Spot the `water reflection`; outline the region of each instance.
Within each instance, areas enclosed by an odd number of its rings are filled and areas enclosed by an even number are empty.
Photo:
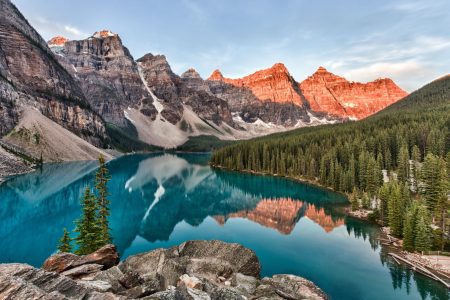
[[[273,177],[255,176],[210,169],[207,163],[208,155],[175,155],[165,154],[125,156],[108,164],[113,178],[109,184],[111,196],[111,213],[110,222],[114,242],[124,257],[142,251],[174,245],[189,239],[220,239],[231,242],[239,242],[255,250],[260,258],[264,274],[281,273],[294,273],[316,282],[336,299],[379,299],[421,297],[448,299],[448,291],[438,284],[393,264],[380,249],[377,228],[344,216],[341,209],[348,204],[343,196],[323,189]],[[63,227],[73,229],[73,221],[80,215],[79,200],[85,186],[92,183],[96,162],[81,162],[77,163],[47,165],[40,171],[11,179],[0,186],[0,262],[24,262],[38,266],[54,251]]]
[[[288,197],[289,198],[267,199],[262,199],[253,210],[245,210],[225,215],[218,215],[214,217],[219,224],[224,225],[228,219],[235,218],[244,218],[262,225],[266,227],[275,229],[282,234],[290,234],[301,217],[306,217],[323,228],[325,232],[330,232],[335,228],[344,224],[344,219],[339,217],[335,218],[337,220],[333,220],[332,216],[326,213],[323,207],[319,208],[312,204],[302,201],[292,199]]]

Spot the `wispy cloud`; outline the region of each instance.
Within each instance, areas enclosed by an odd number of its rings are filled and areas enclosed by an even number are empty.
[[[29,20],[32,25],[45,39],[49,39],[55,36],[60,35],[64,36],[70,39],[80,39],[88,37],[91,34],[89,34],[74,26],[70,24],[63,24],[49,20],[49,19],[40,16],[38,17],[31,17]]]

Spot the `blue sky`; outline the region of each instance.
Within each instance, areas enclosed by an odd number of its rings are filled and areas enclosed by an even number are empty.
[[[119,34],[136,59],[147,53],[165,54],[174,71],[180,73],[193,66],[205,79],[218,67],[226,77],[239,77],[270,66],[277,62],[283,62],[297,81],[301,81],[322,65],[332,72],[355,81],[368,81],[381,77],[391,77],[404,89],[411,91],[433,80],[450,72],[450,1],[444,0],[401,1],[325,0],[320,1],[300,0],[146,0],[82,0],[72,1],[50,0],[12,0],[46,40],[56,35],[62,35],[72,39],[82,39],[101,29],[108,29]]]

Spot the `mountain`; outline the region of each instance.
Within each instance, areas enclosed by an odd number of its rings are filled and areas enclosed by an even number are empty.
[[[319,67],[317,71],[299,84],[300,90],[309,103],[312,110],[318,112],[324,112],[339,117],[347,117],[353,119],[362,119],[373,114],[404,97],[408,94],[400,88],[390,79],[385,78],[366,83],[350,82],[344,78],[329,72],[324,67]]]
[[[212,156],[211,163],[216,166],[238,170],[246,170],[306,179],[342,192],[350,193],[355,189],[374,192],[382,182],[381,169],[385,170],[386,174],[398,173],[402,154],[406,160],[414,158],[421,164],[429,153],[442,158],[450,159],[450,74],[430,83],[377,113],[360,121],[347,123],[305,128],[258,138],[242,143],[237,143],[218,150]],[[243,152],[246,158],[241,161]],[[366,178],[375,179],[367,182]]]
[[[194,140],[201,140],[203,144],[211,144],[218,140],[231,141],[255,137],[302,127],[343,122],[349,119],[366,117],[407,94],[390,80],[384,79],[365,84],[349,82],[320,68],[315,74],[298,84],[283,64],[278,63],[269,68],[238,79],[225,78],[217,69],[206,81],[192,67],[180,75],[174,73],[164,55],[147,54],[136,61],[123,43],[119,35],[108,30],[101,30],[82,40],[70,40],[61,36],[54,37],[46,43],[9,0],[0,0],[1,9],[0,34],[0,136],[19,131],[18,124],[32,124],[33,120],[27,121],[22,118],[33,115],[23,113],[34,106],[41,114],[96,146],[111,146],[126,151],[151,149],[150,144],[165,148],[174,148]],[[26,135],[21,142],[16,135],[8,141],[31,147]],[[47,159],[67,156],[59,155],[46,155]],[[55,133],[59,130],[47,130],[46,134]],[[47,149],[42,149],[44,153],[52,153]]]
[[[276,63],[271,68],[258,71],[250,75],[237,79],[232,79],[223,77],[219,70],[215,70],[208,80],[218,80],[239,87],[250,89],[257,98],[262,101],[270,101],[280,103],[292,103],[301,106],[305,104],[298,87],[298,85],[283,63]]]
[[[102,145],[106,137],[105,128],[102,118],[91,110],[87,101],[82,91],[72,76],[57,60],[45,42],[10,1],[6,0],[0,0],[0,133],[0,137],[9,132],[18,124],[21,112],[24,107],[30,106],[35,107],[45,116],[81,137],[96,145]]]
[[[259,71],[245,77],[236,79],[225,78],[219,70],[215,70],[207,80],[223,82],[234,86],[248,89],[261,101],[272,103],[290,103],[316,114],[343,119],[361,119],[373,114],[404,97],[408,94],[400,88],[390,79],[378,79],[372,82],[366,83],[350,82],[344,78],[333,74],[321,67],[312,75],[300,83],[297,83],[283,64],[277,63],[270,68]]]
[[[108,30],[103,30],[95,33],[87,39],[70,41],[60,37],[53,38],[48,43],[52,50],[58,54],[58,58],[78,82],[83,92],[93,109],[107,121],[121,127],[127,127],[127,123],[124,112],[128,107],[136,108],[151,118],[156,116],[156,109],[151,104],[153,100],[143,84],[138,71],[138,67],[128,49],[124,47],[119,36]]]

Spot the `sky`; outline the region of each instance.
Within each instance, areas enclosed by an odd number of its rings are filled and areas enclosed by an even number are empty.
[[[381,77],[390,77],[401,87],[410,92],[437,78],[450,73],[450,0],[397,1],[381,0],[376,1],[358,0],[189,0],[82,0],[72,1],[50,0],[12,0],[28,20],[47,41],[58,34],[71,39],[83,39],[102,29],[108,29],[118,34],[135,59],[148,53],[165,55],[174,72],[180,74],[191,67],[195,68],[203,78],[207,78],[215,69],[220,69],[225,77],[241,77],[271,66],[278,62],[283,62],[296,80],[301,81],[313,73],[320,65],[349,80],[365,82]]]

